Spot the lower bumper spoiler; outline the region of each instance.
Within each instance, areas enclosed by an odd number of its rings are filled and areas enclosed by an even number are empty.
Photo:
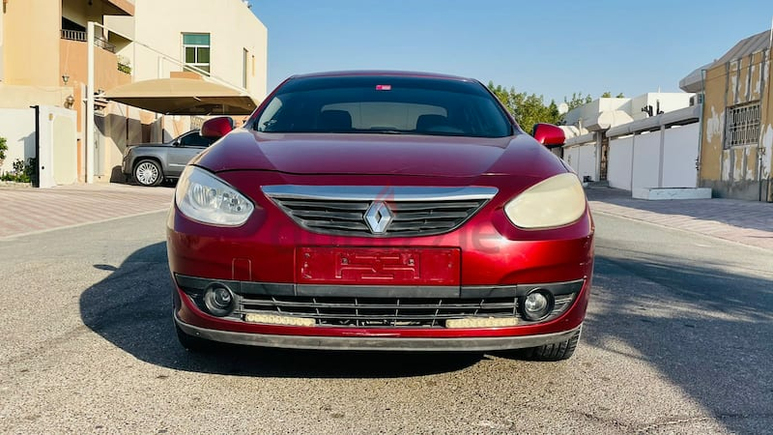
[[[505,350],[533,347],[565,341],[580,332],[581,325],[573,329],[556,333],[522,336],[496,337],[422,338],[323,336],[302,336],[246,333],[200,328],[183,322],[175,315],[175,320],[180,329],[188,335],[214,341],[241,345],[301,349],[371,351],[456,351],[475,352]]]

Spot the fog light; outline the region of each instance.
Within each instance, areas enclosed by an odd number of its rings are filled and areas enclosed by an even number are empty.
[[[232,312],[234,304],[234,298],[230,290],[226,287],[220,284],[216,284],[209,287],[205,292],[203,298],[204,304],[208,312],[214,316],[223,317],[228,315]]]
[[[283,315],[267,314],[249,313],[245,315],[245,321],[252,323],[257,323],[290,326],[301,326],[310,327],[316,325],[316,320],[313,318],[296,317]]]
[[[540,289],[536,289],[531,292],[523,299],[522,308],[522,314],[527,320],[534,321],[541,320],[548,316],[552,310],[554,305],[554,300],[552,294],[547,291]]]
[[[446,328],[452,329],[467,328],[484,328],[507,327],[516,326],[518,322],[517,317],[493,317],[483,318],[465,317],[467,318],[453,319],[448,319],[445,323]]]

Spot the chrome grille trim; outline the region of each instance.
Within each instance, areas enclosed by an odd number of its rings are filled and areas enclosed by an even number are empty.
[[[298,185],[271,185],[261,187],[262,191],[269,197],[280,197],[290,199],[306,199],[336,201],[373,201],[377,200],[388,201],[445,201],[490,199],[497,193],[498,189],[491,187],[425,187],[403,186],[320,186]]]
[[[428,298],[401,298],[313,297],[241,295],[234,314],[240,317],[250,313],[269,314],[279,314],[298,317],[314,318],[319,326],[360,327],[432,327],[443,328],[445,320],[472,317],[488,318],[493,317],[518,317],[518,297],[460,299]]]
[[[397,237],[435,235],[449,232],[459,227],[483,207],[499,191],[492,187],[450,187],[324,186],[273,185],[261,187],[263,193],[299,225],[308,230],[324,234],[376,237]],[[365,214],[370,206],[377,201],[385,202],[394,217],[384,233],[374,234],[366,223]]]

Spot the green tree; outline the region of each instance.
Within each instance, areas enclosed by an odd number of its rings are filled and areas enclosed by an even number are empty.
[[[583,96],[582,92],[578,93],[573,93],[571,99],[564,97],[564,101],[568,106],[568,110],[572,110],[585,104],[587,104],[593,101],[593,99],[590,94]]]
[[[535,124],[540,123],[546,123],[555,124],[559,123],[561,119],[555,101],[551,101],[547,106],[542,95],[530,94],[523,92],[517,92],[514,87],[506,88],[500,85],[496,85],[492,82],[489,82],[488,87],[497,97],[525,131],[530,132]]]

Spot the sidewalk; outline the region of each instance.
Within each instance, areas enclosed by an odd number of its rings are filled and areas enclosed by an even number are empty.
[[[118,184],[95,184],[64,186],[48,189],[0,187],[0,240],[10,237],[158,211],[167,210],[173,198],[174,189],[170,187],[157,187],[151,188]],[[608,214],[715,237],[773,251],[773,204],[760,202],[726,199],[649,201],[632,199],[629,192],[612,188],[590,186],[586,191],[593,212]]]
[[[119,184],[96,184],[88,185],[82,184],[43,189],[16,187],[0,187],[0,241],[5,238],[43,231],[80,225],[124,217],[169,209],[175,190],[170,187],[156,187],[150,188]]]
[[[592,212],[603,213],[710,236],[734,242],[766,249],[773,251],[773,203],[716,198],[695,200],[660,200],[652,201],[633,199],[630,192],[606,187],[591,187],[585,188]]]

